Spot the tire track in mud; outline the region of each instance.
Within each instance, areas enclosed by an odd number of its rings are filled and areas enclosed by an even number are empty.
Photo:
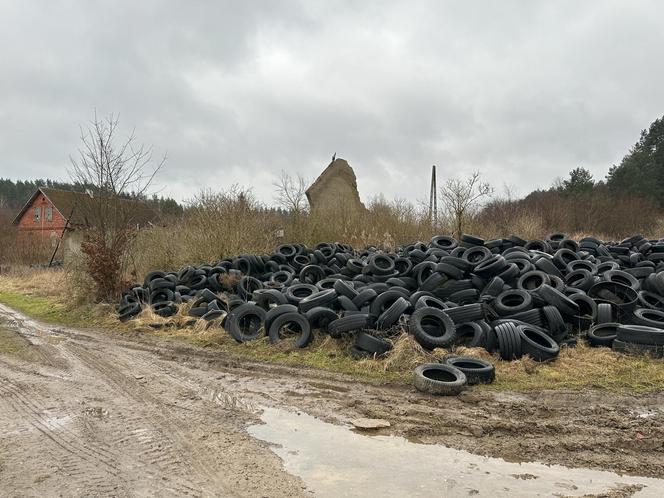
[[[34,427],[57,445],[75,455],[84,456],[95,464],[102,466],[110,475],[118,475],[119,471],[116,461],[118,456],[104,448],[96,448],[88,446],[75,437],[57,417],[48,417],[44,416],[46,409],[37,404],[34,394],[29,398],[18,385],[14,384],[6,378],[0,377],[0,391],[5,401],[16,413],[29,419]]]
[[[13,383],[4,377],[0,377],[0,401],[10,409],[4,412],[13,411],[17,416],[16,420],[21,422],[19,427],[24,445],[30,445],[35,452],[49,454],[54,466],[62,470],[68,477],[75,478],[78,486],[85,488],[89,493],[102,494],[118,493],[120,470],[114,455],[105,448],[91,446],[90,441],[86,443],[74,434],[56,417],[46,416],[47,411],[39,402],[34,393],[29,396],[21,386]],[[30,427],[46,438],[46,446],[43,438],[31,439]]]
[[[179,362],[172,345],[146,344],[114,332],[57,328],[38,323],[0,305],[0,326],[7,322],[36,349],[31,358],[0,354],[0,487],[7,490],[18,496],[271,496],[291,497],[303,495],[303,484],[299,479],[284,472],[279,459],[261,442],[251,437],[245,430],[246,421],[259,420],[255,412],[232,398],[235,389],[215,380],[218,376],[201,363]]]
[[[66,349],[89,369],[95,371],[111,389],[133,402],[135,411],[133,416],[123,417],[121,421],[123,430],[113,442],[113,445],[137,444],[141,458],[146,458],[149,466],[157,466],[167,475],[175,475],[182,474],[182,462],[190,462],[187,476],[180,476],[183,482],[177,483],[176,494],[199,495],[205,483],[213,483],[212,489],[227,495],[231,495],[218,473],[208,462],[212,456],[197,451],[180,428],[179,424],[197,424],[197,411],[188,412],[188,419],[173,420],[166,416],[163,402],[154,397],[150,391],[142,386],[133,375],[121,373],[125,367],[118,358],[112,363],[97,356],[76,343],[70,342]],[[146,421],[150,421],[150,427],[146,429]]]
[[[136,455],[135,461],[123,467],[140,468],[140,478],[151,482],[149,493],[168,494],[175,496],[203,496],[202,483],[213,481],[208,474],[203,476],[197,481],[191,478],[201,466],[197,464],[183,470],[182,465],[190,460],[175,441],[166,434],[178,430],[176,426],[164,427],[166,418],[158,414],[160,403],[139,387],[135,380],[117,372],[117,366],[96,358],[74,342],[74,337],[64,339],[63,348],[54,348],[40,338],[40,358],[47,359],[45,366],[54,367],[53,354],[59,354],[70,374],[77,367],[84,370],[78,373],[92,379],[103,380],[107,387],[129,399],[127,406],[134,408],[131,412],[122,404],[115,407],[123,415],[117,420],[105,420],[114,426],[113,437],[94,448],[81,443],[81,439],[70,433],[57,417],[46,417],[47,410],[38,402],[34,393],[25,394],[20,385],[0,376],[0,397],[7,403],[9,409],[57,446],[60,451],[54,459],[67,475],[77,479],[84,487],[101,491],[113,490],[117,494],[117,486],[109,485],[102,490],[93,481],[106,482],[110,479],[117,481],[123,471],[118,463],[129,455]],[[40,373],[0,360],[0,364],[28,376]],[[82,417],[86,432],[94,434],[94,427]],[[104,475],[95,477],[95,472],[100,465],[106,471]],[[143,410],[146,400],[150,400],[151,412]],[[115,448],[121,451],[111,453],[107,448]],[[21,332],[30,332],[21,324]],[[28,334],[29,337],[39,337],[36,333]],[[52,331],[50,335],[57,336],[57,331]],[[155,419],[163,423],[154,424]],[[82,466],[77,460],[85,461]]]

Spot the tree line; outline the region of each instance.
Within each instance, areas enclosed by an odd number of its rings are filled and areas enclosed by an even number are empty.
[[[90,187],[83,183],[58,181],[47,179],[23,180],[13,180],[6,178],[0,178],[0,210],[6,211],[15,214],[22,208],[38,188],[44,187],[77,192],[84,192]],[[128,198],[137,198],[149,204],[163,216],[176,216],[182,214],[183,208],[178,202],[169,197],[160,196],[154,193],[150,196],[144,195],[132,195],[130,192],[122,195]]]

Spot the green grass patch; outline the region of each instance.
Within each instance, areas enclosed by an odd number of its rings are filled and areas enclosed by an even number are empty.
[[[67,306],[52,299],[40,296],[24,294],[16,292],[0,291],[0,302],[5,304],[33,318],[50,323],[64,325],[80,325],[84,324],[87,313],[80,310],[75,311],[67,307]]]

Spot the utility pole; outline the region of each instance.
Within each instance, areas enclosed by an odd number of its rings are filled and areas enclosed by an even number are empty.
[[[436,175],[436,166],[434,165],[432,166],[431,179],[430,196],[429,209],[428,217],[433,226],[437,226],[437,198]]]

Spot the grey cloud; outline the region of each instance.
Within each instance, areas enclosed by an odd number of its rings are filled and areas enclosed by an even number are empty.
[[[598,179],[628,150],[642,128],[664,113],[664,31],[664,7],[657,1],[617,2],[435,2],[330,2],[322,1],[242,2],[225,1],[2,2],[0,10],[0,176],[65,178],[68,159],[78,145],[78,125],[88,122],[95,108],[99,114],[119,113],[124,131],[135,128],[138,137],[169,157],[157,187],[181,200],[192,197],[200,187],[223,188],[235,183],[249,184],[266,203],[272,201],[272,182],[281,169],[315,178],[335,151],[354,165],[363,199],[382,192],[388,197],[425,198],[430,164],[438,164],[440,179],[480,169],[497,187],[507,182],[524,194],[581,165],[589,168]]]

